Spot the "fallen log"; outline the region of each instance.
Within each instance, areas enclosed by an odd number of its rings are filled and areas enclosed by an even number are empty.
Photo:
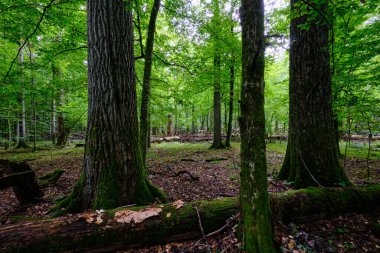
[[[205,234],[221,229],[230,217],[238,212],[238,198],[223,198],[211,201],[199,201],[186,204],[177,203],[147,207],[120,208],[102,213],[83,214],[69,219],[65,218],[25,222],[0,227],[0,252],[58,252],[62,251],[79,252],[107,252],[144,245],[160,244],[172,241],[179,241],[203,237],[198,224],[200,218]],[[373,186],[346,188],[312,188],[275,194],[271,194],[271,208],[274,221],[291,222],[300,222],[353,212],[370,212],[380,207],[380,185],[371,185]]]

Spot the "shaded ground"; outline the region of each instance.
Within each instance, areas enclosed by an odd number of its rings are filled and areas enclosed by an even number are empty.
[[[237,144],[230,150],[209,150],[209,143],[184,144],[176,143],[162,143],[154,145],[148,155],[148,166],[149,178],[167,194],[171,201],[180,200],[187,202],[194,200],[207,199],[238,195],[239,181],[239,149]],[[276,237],[284,252],[380,252],[380,240],[371,229],[372,225],[380,222],[379,214],[371,215],[363,215],[351,214],[345,216],[298,225],[288,225],[276,224]],[[45,197],[43,202],[35,205],[20,207],[11,189],[0,191],[1,200],[0,205],[0,224],[5,224],[33,217],[47,217],[47,211],[56,201],[69,193],[79,176],[82,166],[82,160],[83,148],[68,148],[61,150],[51,150],[34,153],[1,153],[2,158],[17,160],[32,160],[28,162],[36,172],[37,176],[41,176],[56,169],[64,169],[65,173],[56,184],[44,188]],[[239,245],[236,238],[236,225],[213,237],[201,240],[126,251],[126,252],[237,252]],[[346,158],[344,163],[348,174],[352,182],[359,185],[380,182],[380,159],[370,160],[368,165],[364,157],[356,158]],[[285,191],[291,187],[285,182],[274,180],[272,176],[277,173],[282,162],[286,144],[282,143],[270,143],[268,147],[269,191],[274,192]]]

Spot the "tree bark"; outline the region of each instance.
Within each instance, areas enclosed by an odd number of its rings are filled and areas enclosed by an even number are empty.
[[[289,140],[285,159],[279,177],[294,182],[296,188],[319,185],[326,186],[336,186],[350,184],[340,163],[333,120],[331,82],[329,60],[329,47],[328,42],[329,28],[324,19],[327,14],[327,1],[323,0],[319,6],[314,6],[319,12],[318,17],[310,20],[307,15],[296,17],[291,20],[290,33],[290,87],[289,92],[290,96],[289,121]],[[298,0],[291,0],[291,6],[293,13],[298,13],[299,9],[295,6],[305,4]],[[298,26],[306,23],[310,25],[310,29],[302,29]]]
[[[117,0],[110,1],[106,0],[87,0],[88,41],[88,119],[84,157],[84,170],[72,194],[56,206],[52,211],[63,212],[78,212],[89,208],[96,209],[106,209],[129,204],[137,204],[141,205],[154,202],[158,198],[165,201],[164,195],[148,181],[140,145],[138,124],[133,42],[133,30],[131,1]]]
[[[150,86],[152,66],[153,50],[155,33],[156,23],[157,18],[160,6],[160,0],[155,0],[151,11],[149,23],[148,28],[144,59],[145,58],[143,85],[141,102],[140,119],[140,127],[141,143],[143,154],[143,158],[145,162],[146,159],[146,153],[148,148],[149,142],[148,138],[149,136],[149,114],[150,92],[151,86]]]
[[[197,212],[194,207],[198,209],[205,234],[215,231],[225,225],[227,219],[236,214],[240,208],[238,198],[224,198],[210,201],[199,201],[189,203],[178,209],[174,208],[172,204],[153,207],[162,209],[157,215],[149,218],[140,223],[120,223],[116,221],[114,215],[116,211],[126,210],[121,208],[114,210],[107,211],[102,215],[100,224],[86,221],[89,216],[67,220],[63,219],[49,219],[38,221],[30,221],[0,226],[0,252],[59,252],[63,251],[78,252],[108,252],[133,247],[161,244],[173,241],[189,240],[202,237]],[[272,217],[277,221],[287,223],[291,222],[296,223],[336,216],[351,212],[371,212],[380,206],[380,185],[363,187],[347,188],[312,188],[275,194],[271,196],[271,202]],[[148,207],[135,207],[128,210],[149,210]],[[94,220],[98,216],[94,214]]]
[[[275,252],[271,223],[269,205],[265,136],[264,92],[264,56],[265,48],[264,25],[264,4],[262,0],[242,0],[241,13],[242,35],[242,67],[241,110],[240,124],[241,142],[240,202],[241,206],[241,220],[243,233],[242,244],[243,249],[247,252],[258,253],[268,253]]]

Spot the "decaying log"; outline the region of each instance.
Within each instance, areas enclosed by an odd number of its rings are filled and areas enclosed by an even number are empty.
[[[18,200],[21,204],[33,203],[40,200],[43,196],[43,192],[38,184],[34,173],[28,164],[24,162],[18,163],[7,160],[0,160],[0,166],[4,169],[5,176],[0,179],[4,184],[5,187],[8,183],[8,187],[12,187],[15,194]]]
[[[79,216],[69,219],[58,219],[24,222],[0,227],[0,252],[58,252],[62,251],[79,252],[107,252],[125,248],[143,245],[150,245],[197,238],[202,237],[199,225],[199,220],[195,206],[197,207],[204,231],[207,234],[217,230],[222,227],[230,217],[238,212],[238,198],[224,198],[211,201],[199,201],[186,204],[178,203],[145,207],[122,208],[98,214],[90,214]],[[293,222],[302,222],[307,220],[327,217],[352,212],[370,212],[380,207],[380,185],[362,187],[346,188],[312,188],[275,194],[271,194],[271,208],[274,221]]]

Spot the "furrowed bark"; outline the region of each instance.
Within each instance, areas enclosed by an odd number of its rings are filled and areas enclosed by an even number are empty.
[[[300,0],[291,0],[291,6],[292,12],[298,15],[292,18],[290,26],[290,41],[289,108],[289,140],[286,154],[279,178],[294,182],[295,188],[302,188],[310,186],[329,186],[348,185],[349,181],[339,161],[339,150],[337,144],[332,105],[332,98],[329,49],[329,25],[323,20],[324,15],[328,15],[328,1],[324,0],[317,5],[311,4],[318,10],[319,15],[313,18],[305,14],[299,15],[301,9],[306,3]],[[306,24],[311,27],[304,29],[299,27]]]
[[[157,216],[150,217],[141,223],[117,223],[113,215],[117,211],[126,210],[121,208],[104,212],[101,224],[87,222],[85,218],[79,218],[75,220],[67,221],[63,219],[50,219],[17,223],[0,227],[0,252],[59,252],[63,251],[78,252],[108,252],[133,247],[160,244],[173,241],[186,240],[203,237],[199,228],[199,223],[195,206],[198,208],[205,234],[215,231],[224,225],[227,219],[236,214],[239,209],[238,198],[224,198],[211,201],[199,201],[189,203],[178,209],[174,208],[172,204],[160,205],[154,207],[162,209]],[[340,215],[351,212],[369,212],[374,211],[380,207],[380,184],[366,187],[340,188],[312,188],[275,194],[271,196],[271,207],[273,220],[285,222],[300,222]],[[135,207],[127,210],[143,210],[148,207]]]

